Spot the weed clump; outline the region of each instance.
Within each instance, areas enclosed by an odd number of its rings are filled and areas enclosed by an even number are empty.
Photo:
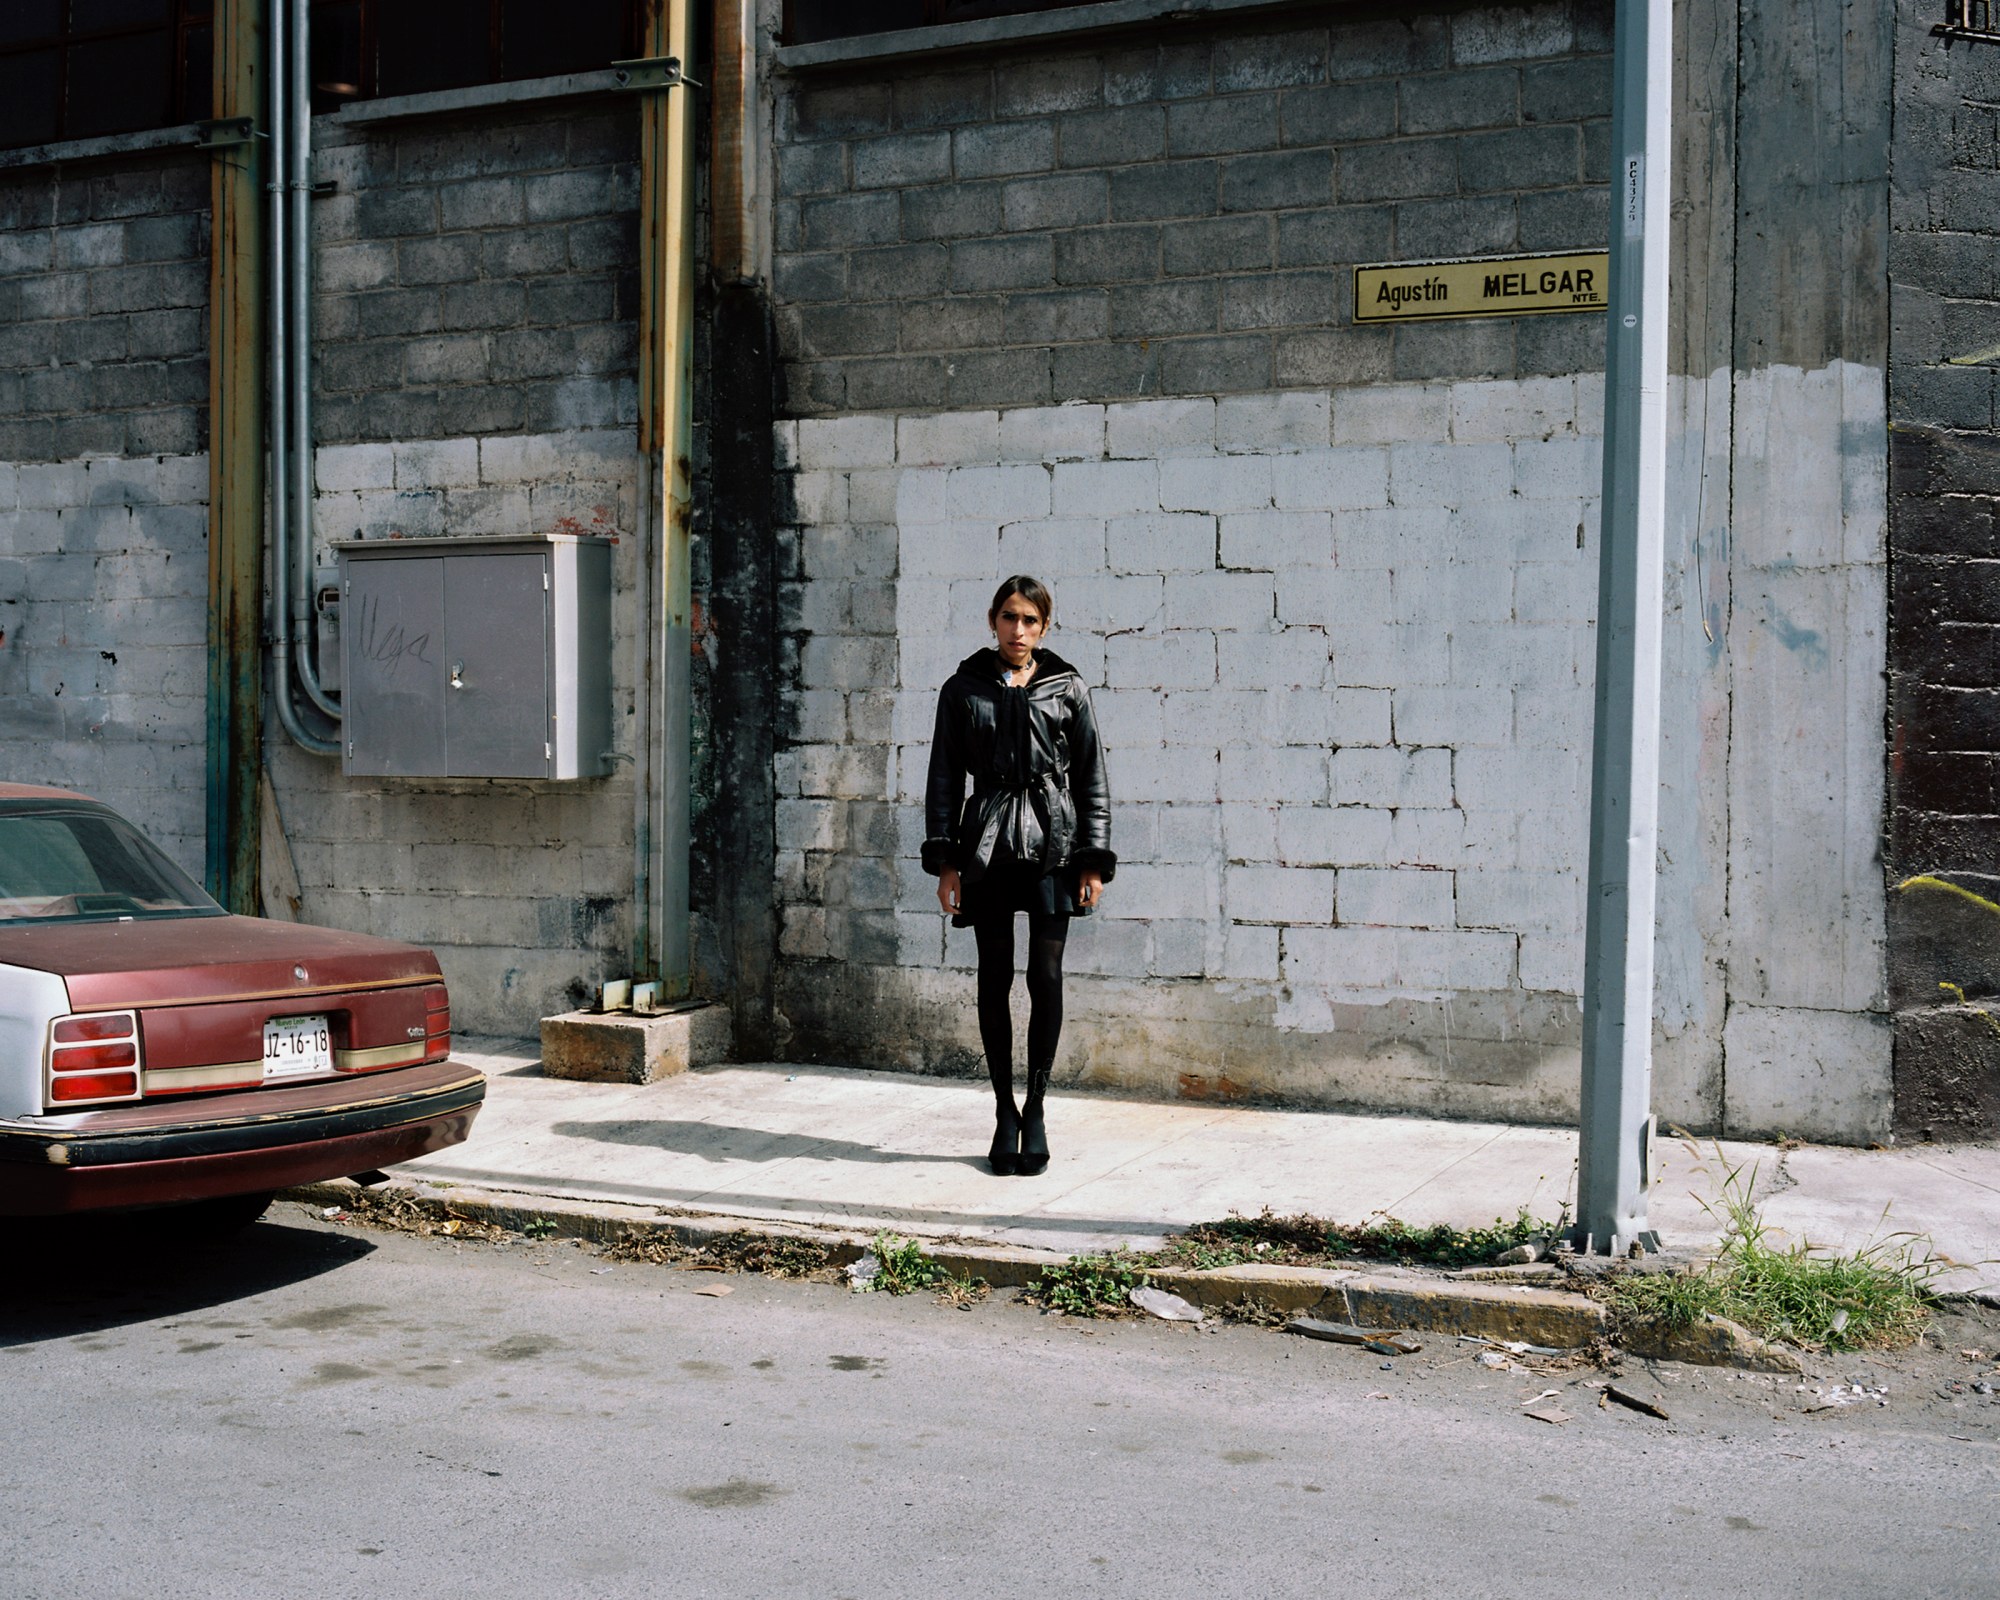
[[[1130,1310],[1129,1292],[1147,1283],[1146,1259],[1121,1253],[1105,1255],[1081,1255],[1043,1269],[1039,1277],[1027,1287],[1026,1296],[1049,1311],[1090,1318],[1127,1314]]]
[[[901,1238],[879,1231],[870,1247],[877,1264],[874,1276],[856,1287],[900,1296],[920,1291],[934,1291],[940,1303],[958,1309],[967,1309],[985,1299],[991,1288],[983,1279],[955,1275],[929,1255],[918,1240]]]
[[[1727,1169],[1720,1201],[1708,1207],[1725,1225],[1717,1255],[1699,1268],[1664,1274],[1615,1274],[1597,1289],[1620,1318],[1656,1321],[1670,1327],[1691,1325],[1707,1315],[1726,1317],[1760,1336],[1818,1349],[1896,1348],[1913,1342],[1925,1328],[1934,1298],[1927,1285],[1939,1270],[1916,1235],[1896,1234],[1873,1240],[1849,1255],[1819,1251],[1803,1240],[1778,1246],[1752,1200],[1757,1168],[1745,1175],[1740,1168]]]
[[[1557,1236],[1566,1226],[1566,1218],[1543,1220],[1532,1218],[1525,1206],[1511,1222],[1497,1217],[1490,1227],[1413,1226],[1391,1216],[1352,1225],[1303,1214],[1277,1217],[1267,1209],[1253,1218],[1233,1214],[1223,1221],[1198,1224],[1173,1237],[1151,1258],[1159,1264],[1199,1270],[1257,1262],[1317,1267],[1356,1259],[1447,1268],[1479,1265],[1516,1246]]]

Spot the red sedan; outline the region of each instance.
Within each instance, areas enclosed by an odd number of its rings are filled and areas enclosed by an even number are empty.
[[[0,783],[0,1215],[34,1215],[245,1197],[247,1209],[284,1186],[369,1171],[464,1141],[486,1091],[482,1073],[450,1060],[450,1003],[435,957],[426,949],[381,938],[227,914],[131,824],[98,802],[64,791]]]

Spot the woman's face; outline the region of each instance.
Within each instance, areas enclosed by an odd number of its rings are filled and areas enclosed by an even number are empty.
[[[1045,623],[1039,610],[1023,596],[1015,594],[1005,600],[992,619],[999,653],[1011,668],[1023,666],[1045,632]]]

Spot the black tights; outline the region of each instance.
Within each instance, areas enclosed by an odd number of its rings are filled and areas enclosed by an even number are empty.
[[[978,953],[977,1010],[981,1036],[996,1097],[1011,1109],[1013,1044],[1010,999],[1014,977],[1014,912],[998,911],[979,916],[973,923]],[[1031,1004],[1027,1044],[1028,1066],[1027,1100],[1030,1107],[1039,1107],[1053,1064],[1063,1019],[1062,967],[1069,917],[1030,911],[1026,981]]]

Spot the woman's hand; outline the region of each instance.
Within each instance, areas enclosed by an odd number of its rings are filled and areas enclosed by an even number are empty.
[[[962,905],[962,889],[960,873],[956,868],[946,866],[940,870],[937,895],[942,910],[948,915],[957,915]]]
[[[1101,900],[1103,889],[1103,879],[1100,872],[1085,869],[1079,872],[1078,887],[1078,898],[1079,908],[1086,910],[1095,908]]]

